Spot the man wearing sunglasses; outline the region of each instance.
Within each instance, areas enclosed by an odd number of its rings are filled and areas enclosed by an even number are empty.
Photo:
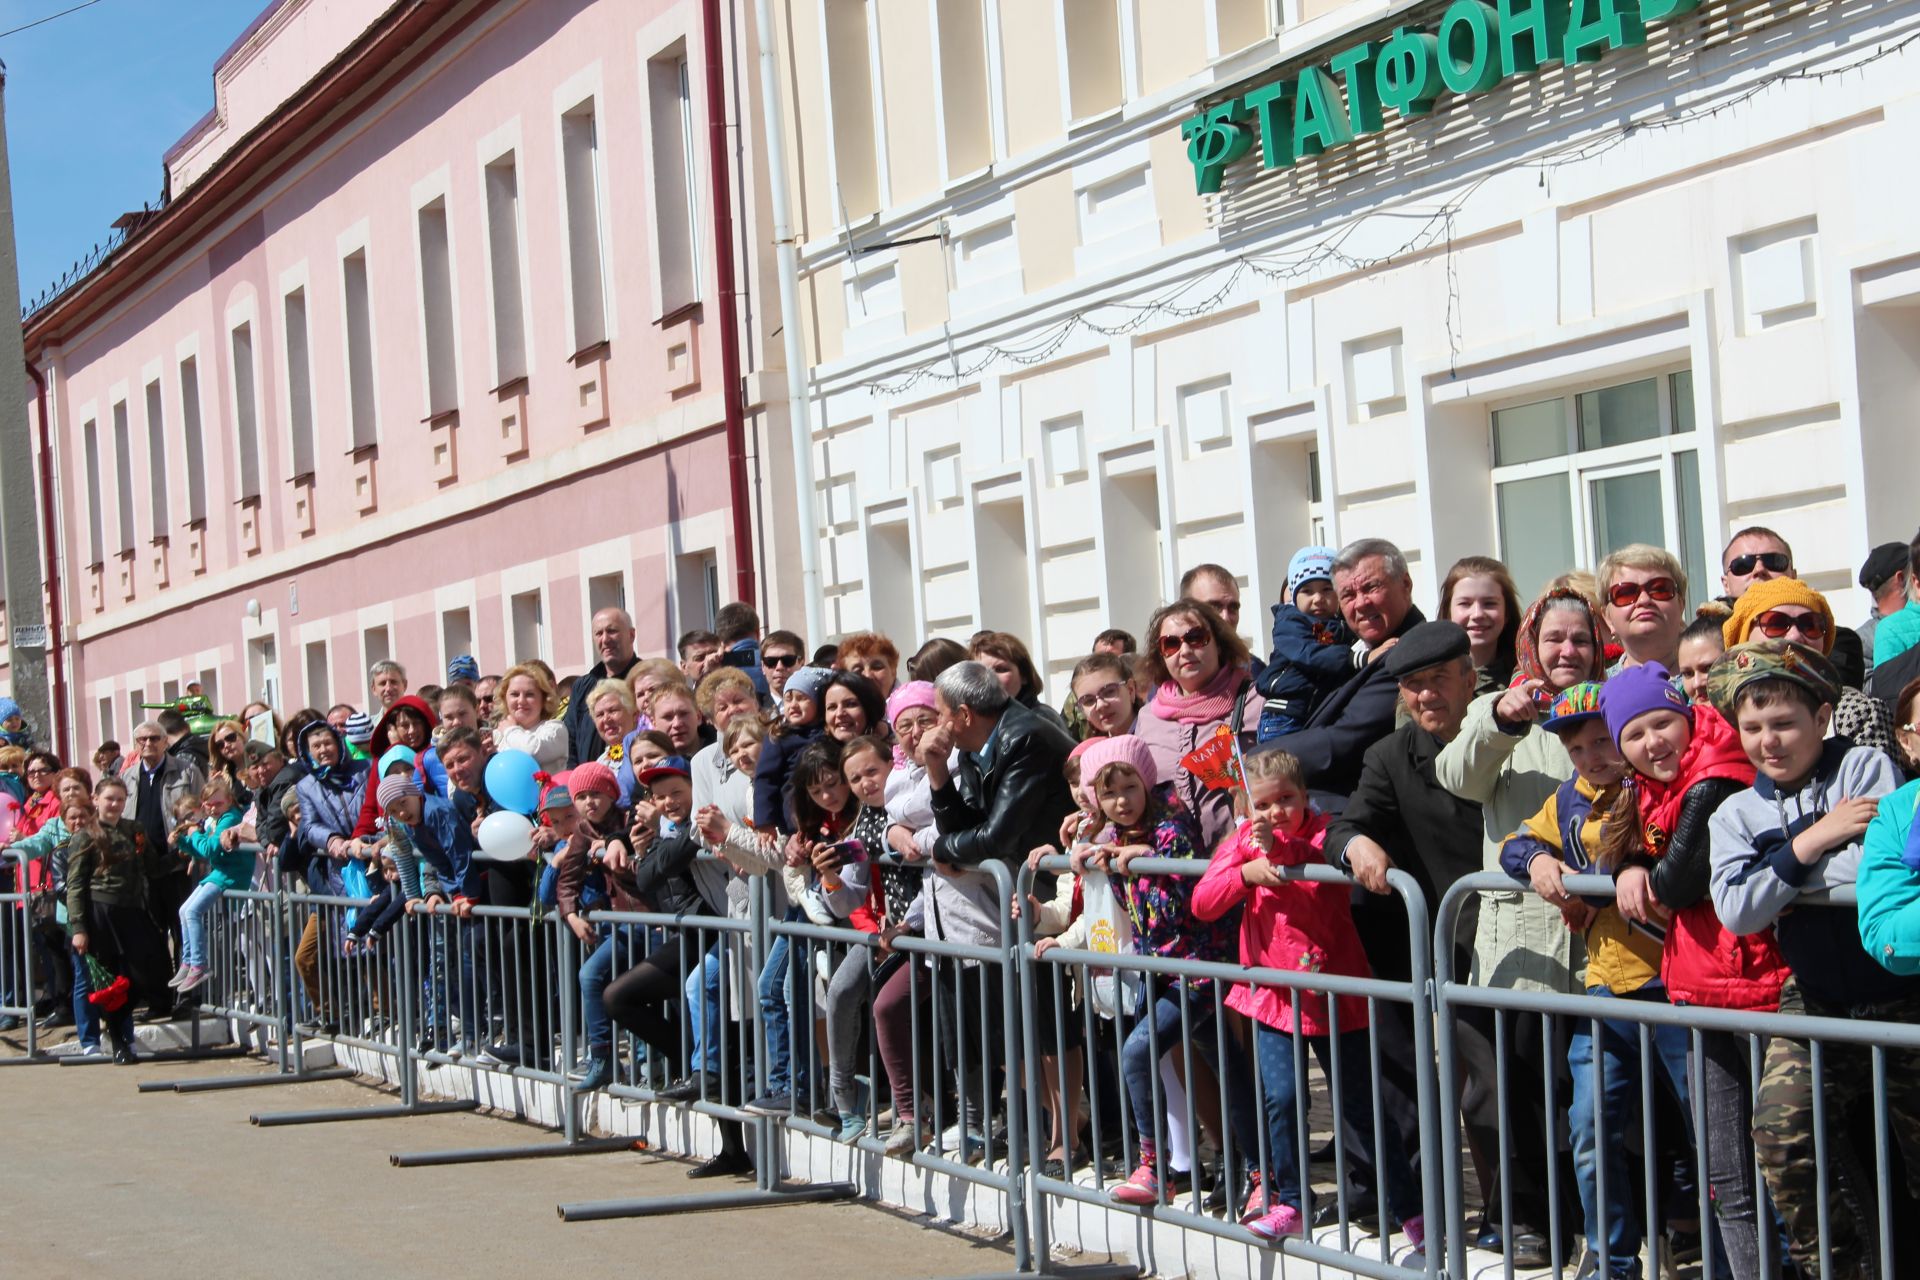
[[[1738,531],[1724,548],[1722,556],[1722,582],[1725,598],[1731,601],[1739,599],[1751,584],[1782,577],[1796,577],[1791,547],[1777,532],[1762,526],[1751,526]]]
[[[1381,661],[1402,635],[1427,619],[1412,602],[1412,583],[1404,555],[1394,543],[1381,539],[1362,539],[1343,548],[1333,561],[1332,580],[1343,616],[1357,637],[1355,673],[1313,708],[1304,727],[1263,744],[1258,750],[1285,750],[1300,759],[1316,801],[1329,813],[1338,813],[1359,780],[1365,751],[1394,730],[1399,687]]]

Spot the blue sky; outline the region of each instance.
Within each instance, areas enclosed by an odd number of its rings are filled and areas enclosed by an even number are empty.
[[[7,65],[6,118],[22,298],[29,300],[104,237],[117,215],[158,199],[162,183],[161,154],[213,105],[212,65],[263,8],[268,0],[103,0],[95,5],[0,41],[0,58]],[[0,0],[0,32],[72,7],[80,0]]]

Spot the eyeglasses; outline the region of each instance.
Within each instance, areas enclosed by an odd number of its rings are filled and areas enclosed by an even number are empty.
[[[1124,690],[1122,683],[1116,681],[1085,695],[1078,696],[1076,700],[1079,707],[1084,711],[1090,711],[1101,703],[1117,701],[1122,697]]]
[[[42,765],[28,766],[25,771],[26,776],[43,775],[51,771],[46,766]]]
[[[152,744],[164,741],[163,736],[153,735],[137,735],[134,740],[138,744]]]
[[[1757,565],[1763,565],[1770,571],[1777,574],[1784,574],[1788,572],[1791,563],[1789,555],[1783,552],[1746,553],[1736,557],[1727,563],[1726,570],[1732,576],[1747,576],[1753,573]]]
[[[1196,626],[1182,633],[1160,635],[1158,643],[1161,654],[1165,657],[1173,657],[1185,646],[1197,651],[1203,649],[1212,642],[1213,637],[1209,629],[1203,626]]]
[[[215,739],[215,745],[222,747],[229,747],[241,741],[239,735],[230,733]]]
[[[795,667],[799,664],[799,654],[762,654],[762,664],[769,669],[783,669]]]
[[[1825,618],[1817,613],[1794,614],[1775,609],[1756,616],[1752,626],[1770,639],[1780,639],[1795,631],[1805,638],[1817,642],[1824,639],[1828,628]]]
[[[1618,583],[1608,588],[1607,595],[1610,604],[1618,608],[1626,608],[1635,603],[1643,593],[1655,602],[1671,602],[1679,595],[1677,585],[1672,578],[1660,577],[1641,583],[1626,582]]]

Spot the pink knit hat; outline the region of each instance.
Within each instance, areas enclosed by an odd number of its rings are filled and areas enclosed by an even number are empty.
[[[1159,782],[1158,771],[1148,744],[1141,738],[1131,733],[1095,740],[1080,758],[1082,783],[1089,789],[1102,770],[1112,764],[1124,764],[1130,766],[1139,774],[1148,790],[1152,790]]]
[[[927,681],[909,681],[897,685],[888,698],[886,705],[886,720],[890,726],[907,710],[919,707],[936,710],[935,685]]]
[[[565,784],[576,798],[585,793],[598,793],[613,799],[617,804],[619,797],[619,786],[613,770],[606,765],[597,761],[589,761],[576,766],[564,777]]]

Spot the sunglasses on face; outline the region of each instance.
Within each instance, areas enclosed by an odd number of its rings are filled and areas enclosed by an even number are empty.
[[[1178,654],[1183,647],[1188,647],[1197,651],[1205,648],[1212,640],[1211,632],[1205,626],[1196,626],[1181,633],[1173,634],[1163,634],[1158,642],[1162,655],[1168,658]]]
[[[784,669],[796,667],[800,657],[796,654],[765,654],[762,658],[763,666],[772,669]]]
[[[1763,565],[1770,571],[1777,574],[1785,574],[1790,568],[1790,557],[1784,552],[1766,552],[1744,554],[1736,557],[1727,563],[1727,572],[1733,576],[1747,576],[1753,573],[1757,565]]]
[[[1644,592],[1651,600],[1664,603],[1676,599],[1678,592],[1677,585],[1672,578],[1661,577],[1642,583],[1625,582],[1616,584],[1609,588],[1607,594],[1609,602],[1616,608],[1626,608],[1635,603]]]
[[[1806,639],[1816,641],[1823,640],[1827,632],[1827,621],[1817,613],[1803,614],[1792,614],[1776,609],[1757,615],[1752,626],[1770,639],[1780,639],[1795,631]]]

